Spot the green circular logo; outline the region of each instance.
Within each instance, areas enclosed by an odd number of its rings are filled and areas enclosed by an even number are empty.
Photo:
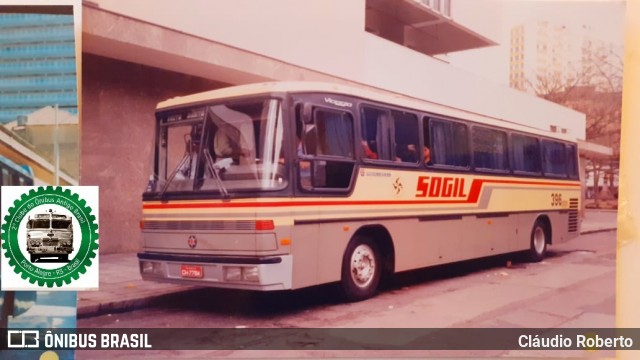
[[[40,187],[36,190],[30,190],[28,194],[24,194],[10,207],[2,225],[2,247],[4,251],[4,256],[9,259],[9,264],[16,273],[33,284],[37,282],[39,286],[60,287],[78,279],[92,263],[98,248],[98,226],[95,222],[96,218],[91,213],[91,208],[86,205],[86,201],[80,198],[78,194],[73,193],[68,189],[48,186]],[[44,266],[33,259],[53,254],[63,259],[64,265],[58,267]],[[66,220],[58,221],[65,226],[54,226],[56,216],[62,219],[74,219],[73,223],[80,227],[73,230],[71,239],[62,234],[64,228],[72,229],[72,225]],[[47,215],[44,225],[36,225],[35,221],[39,221],[38,217],[45,219],[45,215],[38,215],[32,220],[29,215],[39,208],[48,208],[51,215]],[[21,229],[38,228],[38,238],[32,238]],[[25,255],[25,251],[21,247],[21,242],[29,247],[30,260]],[[72,247],[77,248],[72,259],[68,259]],[[72,215],[54,215],[58,212]]]

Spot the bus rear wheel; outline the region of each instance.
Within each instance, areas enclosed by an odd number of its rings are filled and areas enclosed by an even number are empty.
[[[529,262],[539,262],[543,260],[546,254],[548,239],[548,232],[546,227],[544,223],[539,219],[534,223],[531,234],[530,247],[528,255]]]
[[[344,254],[342,267],[341,282],[343,293],[347,301],[360,301],[372,297],[376,292],[380,281],[382,266],[379,251],[376,245],[370,238],[362,236],[355,236],[350,242]]]

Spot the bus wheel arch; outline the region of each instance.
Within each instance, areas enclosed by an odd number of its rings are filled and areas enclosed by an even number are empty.
[[[383,226],[370,226],[359,229],[350,240],[344,252],[341,273],[341,286],[346,300],[351,301],[360,301],[374,296],[377,291],[380,281],[384,273],[393,272],[393,248],[388,231]]]
[[[546,255],[548,245],[552,243],[551,238],[551,224],[549,218],[545,215],[541,215],[536,218],[533,224],[530,237],[530,248],[528,254],[529,261],[534,262],[539,262],[543,260]]]
[[[356,231],[355,235],[364,235],[374,240],[378,247],[382,260],[382,276],[385,277],[391,275],[395,272],[395,250],[391,236],[388,230],[383,225],[368,225],[361,228]]]

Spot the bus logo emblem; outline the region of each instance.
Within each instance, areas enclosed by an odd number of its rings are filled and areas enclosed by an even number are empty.
[[[400,178],[397,178],[393,184],[393,185],[395,192],[396,195],[399,195],[402,190],[403,190],[403,186],[401,180],[400,182]]]
[[[41,186],[37,187],[2,187],[2,252],[0,256],[3,267],[9,271],[2,271],[2,290],[39,290],[43,288],[50,290],[76,290],[97,289],[99,285],[98,260],[98,220],[97,213],[99,197],[98,187],[73,186],[65,187]],[[56,258],[46,261],[39,261],[43,258]]]
[[[195,235],[190,235],[188,239],[188,246],[192,249],[194,249],[197,245],[197,237],[196,239]]]

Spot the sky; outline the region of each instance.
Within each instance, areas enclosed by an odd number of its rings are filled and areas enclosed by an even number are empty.
[[[452,65],[474,73],[500,83],[508,84],[509,34],[512,27],[519,24],[544,20],[559,25],[564,25],[573,32],[578,33],[584,29],[589,29],[593,37],[618,45],[621,52],[623,48],[626,3],[622,0],[469,0],[452,0],[452,15],[454,20],[496,41],[499,45],[486,48],[449,54],[448,58]]]

